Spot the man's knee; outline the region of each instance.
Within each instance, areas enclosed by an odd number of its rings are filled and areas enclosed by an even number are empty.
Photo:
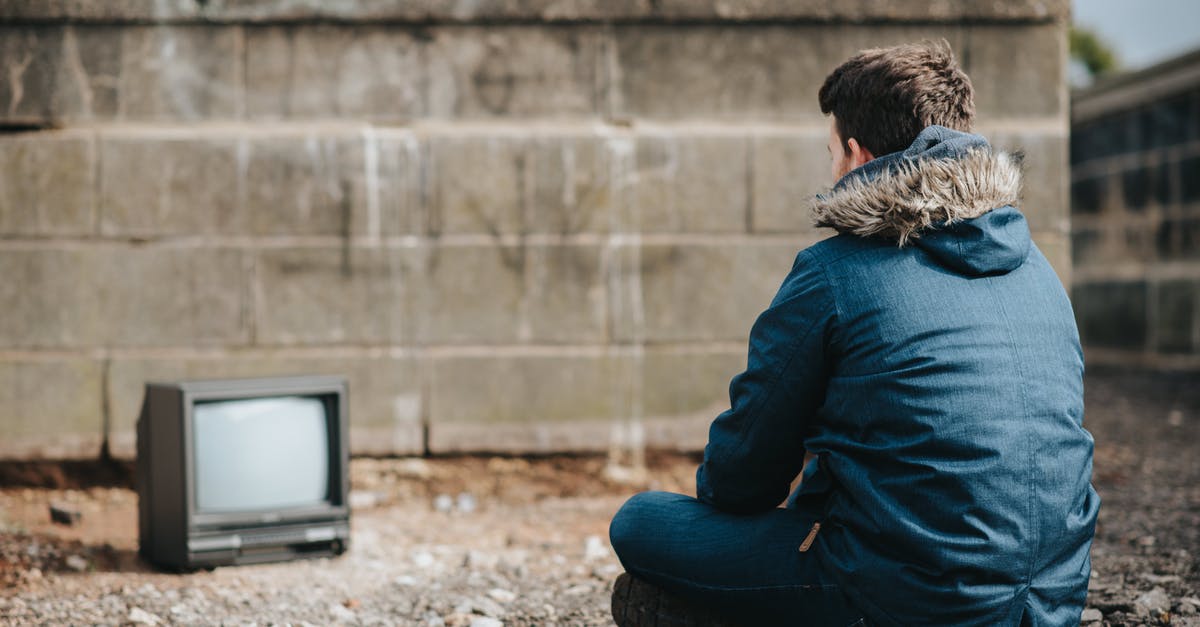
[[[624,561],[649,543],[653,544],[653,539],[673,517],[671,511],[677,508],[681,500],[691,500],[687,496],[667,492],[651,491],[637,494],[627,500],[617,512],[610,524],[609,532],[610,542],[618,556]]]

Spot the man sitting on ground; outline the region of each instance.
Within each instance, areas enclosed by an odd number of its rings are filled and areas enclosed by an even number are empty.
[[[838,233],[800,252],[774,299],[750,330],[747,368],[730,384],[730,408],[714,420],[697,479],[698,498],[659,492],[636,494],[617,513],[610,527],[611,542],[628,573],[618,578],[612,609],[619,625],[704,624],[704,616],[749,625],[1077,625],[1085,600],[1098,498],[1090,483],[1093,441],[1082,425],[1082,355],[1071,305],[1059,279],[1032,239],[1019,205],[1021,163],[970,132],[974,116],[973,88],[944,41],[862,51],[831,72],[818,93],[822,112],[831,116],[829,146],[836,186],[814,201],[815,222]],[[802,471],[801,485],[780,509],[792,481]]]

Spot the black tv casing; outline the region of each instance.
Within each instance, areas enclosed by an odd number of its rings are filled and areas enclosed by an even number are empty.
[[[183,571],[222,566],[341,555],[349,546],[348,467],[348,387],[345,377],[321,376],[147,383],[137,427],[137,487],[139,498],[139,554],[147,561],[165,569]],[[329,502],[320,506],[239,512],[205,513],[196,511],[193,436],[193,409],[197,402],[251,399],[282,396],[318,396],[325,402],[329,445]]]

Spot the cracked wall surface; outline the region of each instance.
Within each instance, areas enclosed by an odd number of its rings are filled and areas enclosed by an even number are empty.
[[[146,380],[341,373],[350,377],[352,449],[372,454],[472,451],[630,451],[643,445],[697,450],[711,418],[727,406],[727,381],[744,366],[747,332],[802,248],[830,234],[810,227],[807,198],[827,185],[826,127],[815,93],[827,72],[858,49],[933,37],[946,37],[977,87],[980,132],[1027,155],[1026,212],[1039,245],[1069,282],[1065,1],[914,3],[499,0],[443,3],[141,0],[0,2],[0,215],[0,303],[0,458],[94,456],[106,438],[116,456],[132,456],[134,423]]]

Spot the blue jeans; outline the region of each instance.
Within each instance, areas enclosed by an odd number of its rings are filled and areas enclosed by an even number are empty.
[[[778,509],[754,515],[727,514],[686,495],[663,492],[644,492],[631,497],[616,514],[610,526],[610,541],[627,572],[687,600],[747,624],[826,625],[841,627],[865,624],[862,613],[855,611],[838,586],[821,572],[813,550],[802,552],[798,549],[810,531],[815,517],[798,508]]]

